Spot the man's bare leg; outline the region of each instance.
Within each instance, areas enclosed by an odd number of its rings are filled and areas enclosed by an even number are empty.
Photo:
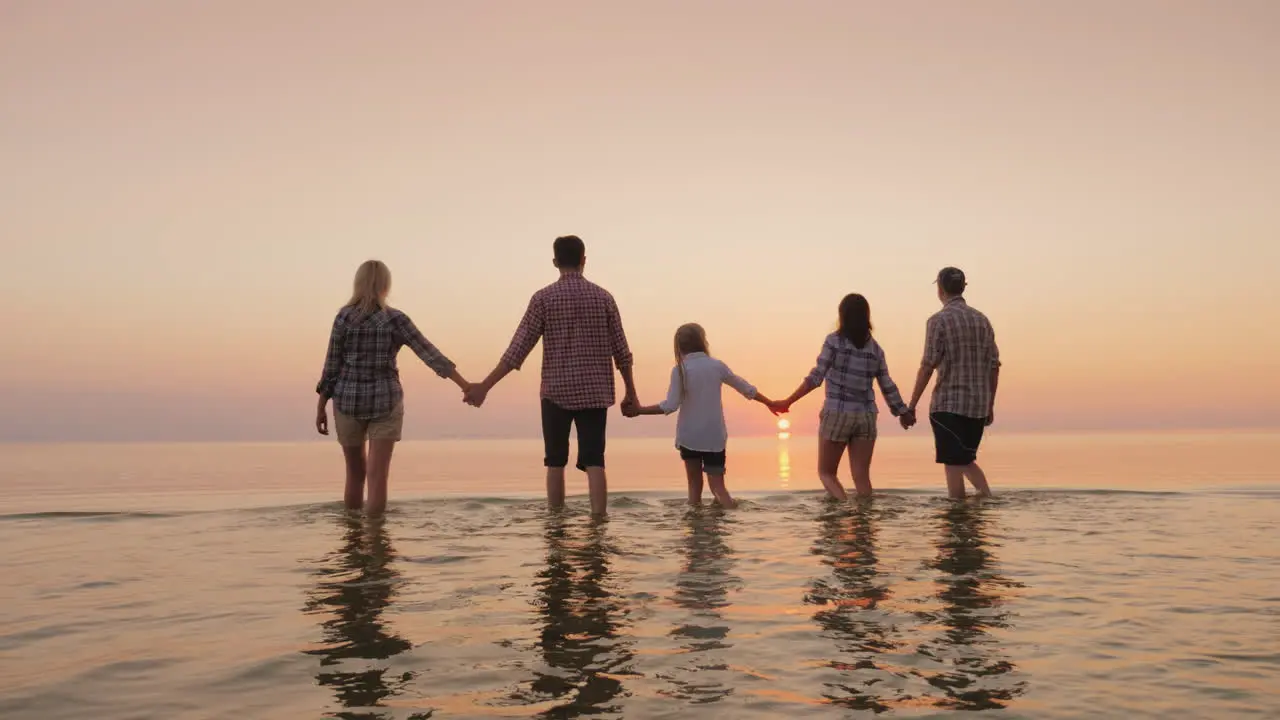
[[[597,517],[603,517],[607,510],[607,477],[604,467],[586,467],[588,479],[590,501],[593,515]]]
[[[546,484],[548,504],[552,509],[557,509],[563,507],[565,502],[565,467],[548,467],[546,470]]]
[[[978,496],[983,497],[991,497],[991,492],[985,474],[979,465],[975,462],[968,465],[963,468],[964,477],[968,479],[975,489]]]
[[[949,497],[956,500],[963,500],[965,497],[965,478],[964,471],[967,466],[947,465],[945,467],[946,479]]]

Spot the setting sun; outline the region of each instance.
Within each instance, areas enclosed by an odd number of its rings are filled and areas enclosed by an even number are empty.
[[[779,419],[777,423],[777,427],[779,431],[786,431],[790,429],[791,423],[788,419],[784,417]]]

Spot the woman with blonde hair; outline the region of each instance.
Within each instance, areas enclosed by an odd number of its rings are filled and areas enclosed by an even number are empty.
[[[722,384],[731,386],[746,398],[761,403],[776,413],[775,404],[744,379],[733,373],[725,363],[709,355],[709,347],[705,331],[699,324],[689,323],[678,328],[674,336],[675,366],[672,371],[667,399],[659,404],[631,409],[624,408],[624,412],[632,416],[670,414],[679,410],[675,443],[685,465],[688,483],[688,502],[693,505],[701,505],[704,476],[718,504],[729,509],[736,504],[725,486],[727,433],[722,402]]]
[[[386,508],[389,468],[395,443],[401,439],[404,412],[403,397],[396,360],[400,348],[406,345],[439,376],[450,379],[465,392],[471,386],[457,371],[455,365],[421,334],[408,316],[386,304],[392,281],[388,267],[378,260],[368,260],[356,272],[352,297],[336,314],[318,389],[319,400],[316,417],[317,432],[328,436],[327,402],[333,400],[337,438],[343,449],[346,463],[345,506],[350,510],[364,509],[368,515],[380,515]]]

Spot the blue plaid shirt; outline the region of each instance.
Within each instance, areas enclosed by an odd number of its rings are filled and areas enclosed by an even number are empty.
[[[449,377],[454,370],[454,364],[423,336],[408,316],[398,310],[387,308],[365,316],[355,307],[348,306],[341,309],[335,318],[320,380],[315,391],[324,397],[332,397],[335,411],[357,419],[376,419],[387,415],[404,399],[396,359],[401,347],[408,345],[422,361],[441,377]]]
[[[898,416],[906,412],[907,407],[889,374],[883,350],[872,337],[862,349],[855,347],[852,341],[837,333],[831,333],[825,340],[816,364],[806,380],[812,388],[826,384],[825,411],[878,413],[872,381],[877,382],[893,415]]]

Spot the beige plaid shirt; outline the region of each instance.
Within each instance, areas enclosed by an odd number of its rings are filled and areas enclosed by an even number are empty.
[[[930,408],[930,412],[947,412],[973,418],[987,418],[992,405],[991,370],[1000,367],[999,353],[992,326],[985,315],[969,306],[963,298],[954,298],[928,320],[923,364],[937,369],[937,376]]]

